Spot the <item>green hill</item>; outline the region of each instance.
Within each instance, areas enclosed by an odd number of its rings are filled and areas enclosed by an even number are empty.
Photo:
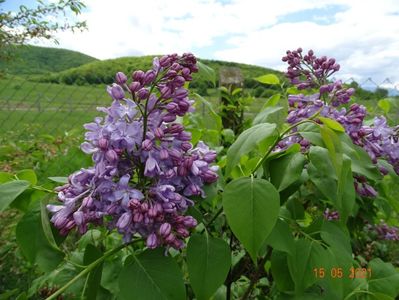
[[[141,56],[139,57],[125,57],[100,61],[96,61],[57,73],[41,77],[40,81],[48,82],[70,84],[76,84],[80,85],[89,84],[112,83],[116,72],[121,71],[129,74],[136,70],[146,70],[152,67],[153,56]],[[258,66],[228,62],[214,60],[200,59],[200,61],[214,70],[218,74],[221,67],[225,67],[227,66],[240,68],[247,86],[250,83],[254,84],[253,78],[268,73],[273,73],[281,76],[280,72],[270,69]],[[195,74],[194,79],[195,85],[205,81],[201,74]]]
[[[82,65],[90,62],[97,61],[97,59],[79,52],[64,49],[41,47],[27,45],[25,46],[14,46],[13,51],[15,55],[10,61],[0,61],[0,70],[6,74],[19,75],[30,75],[45,74],[62,71]]]

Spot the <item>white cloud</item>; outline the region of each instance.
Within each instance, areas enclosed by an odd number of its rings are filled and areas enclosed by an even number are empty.
[[[211,53],[211,58],[256,64],[281,69],[285,67],[279,60],[286,50],[300,46],[305,49],[312,48],[318,53],[336,57],[342,65],[341,78],[353,77],[360,80],[372,76],[378,82],[387,77],[399,84],[399,40],[399,2],[395,0],[317,0],[288,0],[272,1],[250,0],[235,0],[222,2],[214,0],[116,0],[110,1],[86,0],[87,10],[80,18],[88,21],[89,31],[77,34],[61,33],[59,37],[61,47],[77,50],[102,59],[129,55],[152,54],[193,51],[198,57],[203,57],[202,53]],[[306,21],[290,22],[288,15],[306,10],[325,9],[339,5],[347,9],[330,12],[324,11]],[[329,14],[333,14],[332,22],[324,22],[332,19]]]

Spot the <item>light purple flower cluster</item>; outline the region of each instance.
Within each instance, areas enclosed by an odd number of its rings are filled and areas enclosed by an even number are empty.
[[[362,147],[366,150],[375,164],[379,158],[385,159],[392,165],[396,173],[399,174],[399,127],[392,128],[388,126],[385,117],[375,117],[373,125],[365,125],[364,120],[367,113],[365,107],[357,104],[353,104],[348,108],[338,106],[348,103],[352,94],[354,93],[354,89],[350,88],[345,88],[340,81],[331,82],[327,81],[329,76],[339,70],[339,66],[332,57],[329,59],[325,57],[317,58],[311,49],[307,55],[302,56],[302,48],[294,51],[287,51],[287,56],[284,56],[282,60],[287,62],[289,65],[286,75],[298,89],[314,89],[317,91],[312,95],[291,95],[288,97],[289,107],[287,122],[293,124],[310,117],[318,113],[322,116],[334,119],[343,125],[347,134],[351,137],[353,143]],[[284,149],[293,143],[300,143],[305,150],[309,145],[309,142],[305,141],[300,135],[291,135],[278,144],[280,149]],[[374,193],[367,184],[361,182],[357,185],[359,194],[372,196]],[[380,171],[384,174],[388,171],[384,168],[380,167]]]
[[[339,220],[340,216],[338,211],[331,210],[328,208],[327,207],[323,214],[324,218],[328,221]]]
[[[398,228],[394,226],[389,226],[384,222],[379,223],[381,224],[375,225],[367,224],[365,228],[368,232],[372,232],[377,235],[377,239],[384,240],[399,241],[399,228]]]
[[[187,208],[193,204],[190,196],[204,196],[203,185],[217,181],[217,166],[209,166],[216,159],[216,152],[209,149],[203,142],[199,142],[195,149],[191,143],[191,135],[182,125],[175,121],[178,116],[182,116],[191,110],[192,101],[188,97],[188,91],[183,87],[186,81],[192,80],[192,73],[197,71],[196,58],[191,54],[178,55],[174,54],[154,59],[152,69],[147,71],[135,71],[132,75],[132,80],[129,84],[127,76],[121,72],[116,73],[115,83],[106,90],[114,100],[110,107],[98,109],[106,114],[105,118],[97,117],[93,123],[86,124],[85,142],[80,146],[84,152],[92,155],[94,163],[93,167],[76,172],[69,177],[69,183],[58,188],[58,198],[64,205],[49,205],[48,209],[54,214],[51,220],[64,236],[76,226],[81,234],[87,231],[89,223],[96,225],[105,224],[111,230],[116,228],[122,235],[125,242],[130,241],[134,235],[139,235],[146,239],[146,245],[150,248],[165,246],[179,249],[184,246],[184,238],[188,237],[190,229],[197,225],[197,221],[191,216],[185,215]]]

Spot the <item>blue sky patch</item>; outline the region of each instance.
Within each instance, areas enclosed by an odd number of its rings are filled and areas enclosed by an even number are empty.
[[[309,21],[321,25],[328,25],[334,23],[335,20],[334,17],[337,13],[345,11],[347,7],[343,5],[328,5],[322,8],[307,9],[299,11],[292,13],[279,17],[277,24],[278,23],[291,23],[304,22]]]

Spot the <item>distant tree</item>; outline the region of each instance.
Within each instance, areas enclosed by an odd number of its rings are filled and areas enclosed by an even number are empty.
[[[79,0],[61,0],[51,3],[46,3],[42,0],[37,0],[37,6],[34,8],[29,8],[23,5],[20,6],[18,11],[6,11],[1,7],[7,0],[0,0],[0,60],[6,59],[11,57],[13,52],[11,48],[15,45],[22,45],[33,39],[44,39],[51,40],[58,44],[55,33],[61,31],[71,31],[87,29],[86,22],[71,22],[71,16],[80,14],[81,9],[85,7],[84,3]]]

